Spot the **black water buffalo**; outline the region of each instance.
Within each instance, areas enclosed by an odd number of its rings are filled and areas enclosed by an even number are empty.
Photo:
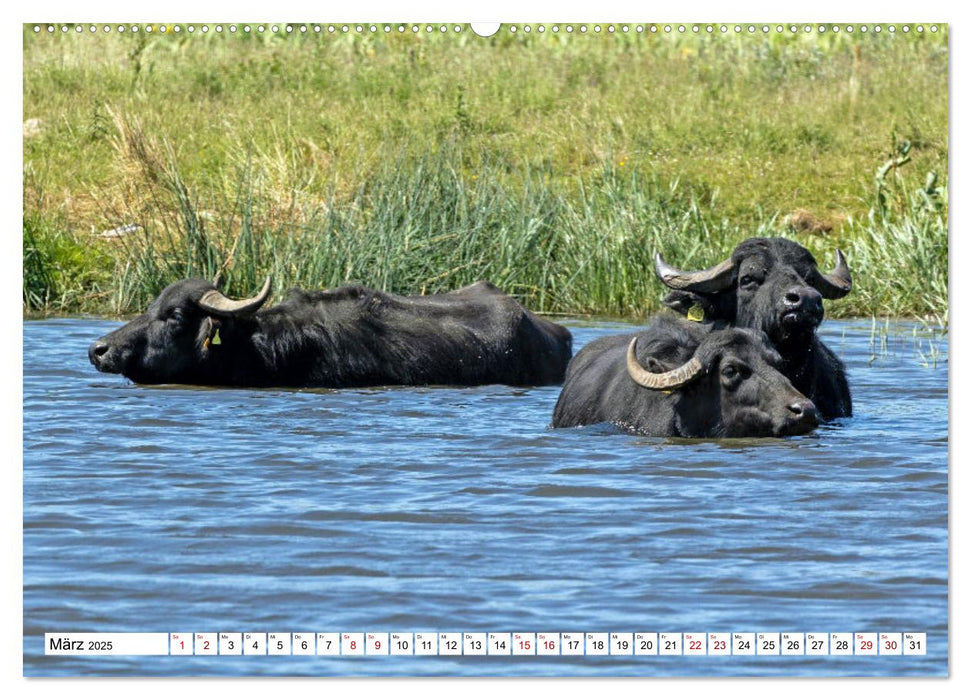
[[[278,306],[261,309],[270,294],[270,278],[254,298],[232,301],[203,279],[185,279],[167,287],[144,314],[91,344],[89,360],[101,372],[120,373],[140,384],[171,383],[230,386],[353,387],[384,385],[477,385],[484,384],[536,385],[560,383],[571,355],[572,338],[568,329],[536,316],[486,281],[450,293],[426,296],[397,296],[357,286],[310,292],[293,289]]]
[[[797,243],[782,238],[751,238],[739,244],[729,259],[707,270],[686,272],[670,267],[658,253],[655,260],[657,274],[672,291],[663,301],[666,305],[682,314],[706,323],[723,321],[735,326],[762,330],[782,356],[781,370],[799,391],[811,399],[824,420],[852,414],[851,396],[843,363],[817,338],[816,331],[823,318],[823,299],[838,299],[849,293],[852,283],[850,271],[842,252],[836,251],[836,268],[828,274],[820,271],[812,254]]]
[[[604,337],[585,346],[572,361],[552,418],[552,427],[570,427],[608,422],[632,432],[655,436],[692,437],[754,437],[798,435],[817,427],[816,408],[777,368],[783,361],[761,332],[733,327],[714,331],[701,324],[661,317],[652,327],[638,333]]]

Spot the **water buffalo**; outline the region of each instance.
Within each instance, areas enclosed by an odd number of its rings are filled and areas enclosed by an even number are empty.
[[[849,293],[852,283],[850,271],[842,252],[837,249],[835,270],[827,273],[820,271],[812,254],[796,242],[779,238],[751,238],[739,244],[729,259],[707,270],[682,271],[669,266],[658,253],[655,264],[657,275],[672,290],[664,300],[666,305],[682,314],[706,323],[723,321],[735,326],[762,330],[782,356],[781,370],[797,389],[812,400],[824,420],[852,414],[851,396],[843,363],[817,338],[816,331],[823,318],[823,299],[838,299]]]
[[[399,296],[352,285],[326,291],[291,290],[285,302],[261,310],[270,293],[270,278],[253,299],[230,300],[205,279],[187,279],[169,285],[142,315],[91,344],[88,359],[101,372],[120,373],[140,384],[171,383],[230,386],[355,387],[382,385],[476,385],[485,384],[536,385],[561,383],[571,355],[572,337],[567,329],[530,313],[490,283],[480,282],[450,293],[426,296]]]
[[[761,332],[731,327],[719,330],[674,318],[659,318],[652,327],[638,333],[603,337],[585,346],[571,362],[552,418],[552,427],[570,427],[608,422],[632,432],[655,436],[694,437],[753,437],[798,435],[817,427],[817,413],[814,404],[795,388],[777,368],[783,361]]]

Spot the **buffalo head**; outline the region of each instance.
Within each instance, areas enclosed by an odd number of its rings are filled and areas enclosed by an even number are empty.
[[[166,287],[144,314],[92,343],[88,352],[90,361],[99,371],[122,374],[138,383],[208,383],[219,374],[220,366],[226,362],[224,343],[231,347],[234,339],[251,316],[264,304],[270,294],[271,282],[269,276],[259,293],[250,299],[234,300],[227,298],[206,280],[196,278],[179,281]]]
[[[706,335],[687,361],[676,367],[669,367],[663,359],[647,356],[643,364],[638,358],[636,335],[629,344],[626,359],[627,373],[636,384],[653,392],[679,391],[677,410],[682,432],[687,435],[729,437],[789,436],[809,432],[819,424],[815,405],[795,388],[779,370],[782,359],[762,334],[751,330],[734,328],[714,331]]]
[[[813,335],[823,318],[822,299],[838,299],[849,293],[852,283],[850,271],[842,252],[837,249],[835,269],[827,274],[819,270],[816,261],[810,252],[795,242],[779,238],[751,238],[739,244],[728,259],[706,270],[682,271],[668,265],[658,253],[654,262],[657,274],[672,291],[663,301],[667,306],[685,315],[703,314],[706,321],[726,321],[734,325],[757,329],[765,332],[777,347],[782,348],[804,342]]]

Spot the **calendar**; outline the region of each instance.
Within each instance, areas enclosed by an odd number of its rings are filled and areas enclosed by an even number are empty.
[[[23,394],[23,675],[32,677],[281,676],[358,677],[946,677],[952,670],[951,493],[950,379],[949,238],[951,50],[965,41],[944,21],[903,21],[646,20],[644,8],[600,9],[600,21],[436,21],[405,2],[383,18],[367,8],[319,6],[308,15],[202,22],[151,9],[143,22],[69,22],[38,6],[20,27],[23,71],[6,95],[23,126],[9,152],[22,152],[22,254],[5,278],[22,281],[22,370],[10,392]]]

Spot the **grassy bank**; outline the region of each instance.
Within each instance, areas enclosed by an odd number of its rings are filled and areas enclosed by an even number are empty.
[[[541,311],[633,316],[655,309],[662,292],[649,263],[655,249],[685,267],[713,264],[749,235],[787,235],[798,238],[828,265],[835,247],[845,250],[855,271],[855,293],[829,307],[835,315],[922,315],[943,320],[947,314],[947,37],[929,34],[699,36],[507,34],[484,40],[465,33],[294,36],[35,34],[25,30],[24,312],[135,313],[167,283],[188,275],[219,276],[232,294],[250,294],[267,272],[284,286],[326,287],[353,280],[397,292],[441,291],[485,277]]]

